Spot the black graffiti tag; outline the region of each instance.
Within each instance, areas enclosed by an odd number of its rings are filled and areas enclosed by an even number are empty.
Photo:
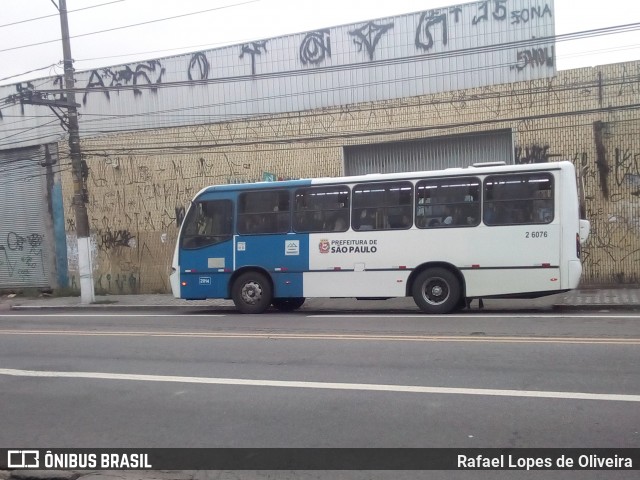
[[[509,66],[511,70],[518,69],[516,70],[521,71],[528,67],[534,68],[539,67],[553,67],[555,63],[555,46],[550,47],[526,49],[517,53],[517,64]]]
[[[534,145],[523,147],[515,147],[515,163],[518,164],[545,163],[549,162],[552,157],[561,157],[561,154],[555,154],[549,153],[550,145],[539,146],[541,145]]]
[[[507,0],[493,0],[495,5],[492,13],[492,17],[496,20],[505,20],[507,16],[507,10],[505,4]],[[476,25],[482,21],[488,21],[489,5],[489,1],[480,2],[478,9],[479,15],[474,16],[472,21],[472,25]]]
[[[266,46],[267,40],[263,41],[251,42],[250,44],[246,44],[242,45],[241,49],[241,53],[239,58],[243,58],[245,53],[251,56],[251,63],[252,75],[256,75],[255,66],[255,57],[258,55],[262,55],[263,52],[267,52]]]
[[[422,13],[418,26],[416,30],[415,43],[416,47],[424,50],[428,50],[432,48],[434,44],[434,40],[431,31],[431,27],[440,23],[442,27],[442,41],[444,45],[447,45],[448,40],[447,13],[441,13],[437,10],[428,12]]]
[[[108,229],[105,231],[99,231],[99,248],[103,250],[108,250],[112,248],[119,247],[130,247],[130,241],[135,238],[128,230],[122,230],[112,231]]]
[[[394,27],[394,23],[384,24],[378,25],[372,22],[368,22],[368,23],[357,29],[349,32],[350,35],[354,36],[353,42],[359,47],[358,51],[361,51],[364,46],[371,60],[373,60],[375,49],[382,36],[389,30]]]
[[[31,249],[32,254],[36,249],[42,245],[43,235],[35,233],[29,234],[26,238],[14,232],[9,232],[7,236],[7,246],[9,250],[16,251],[20,251],[24,250],[25,242]]]
[[[118,70],[108,68],[92,71],[86,88],[87,90],[83,98],[83,104],[86,104],[88,95],[92,89],[100,88],[103,92],[108,100],[110,100],[110,94],[108,88],[115,88],[133,85],[133,91],[135,96],[142,95],[142,90],[136,86],[141,85],[148,85],[153,92],[157,91],[157,85],[162,83],[162,78],[166,70],[158,60],[152,60],[147,62],[138,64],[133,68],[125,66]],[[150,76],[158,74],[153,78]]]
[[[206,56],[203,52],[196,52],[192,57],[189,65],[188,76],[189,80],[205,80],[209,78],[210,65],[208,60]]]
[[[522,24],[527,23],[531,20],[538,18],[542,18],[546,15],[552,18],[552,13],[550,8],[546,3],[544,7],[536,6],[527,9],[516,11],[511,11],[511,24]]]
[[[326,57],[331,57],[330,33],[328,29],[324,29],[318,31],[307,33],[300,46],[300,60],[305,65],[309,64],[317,65],[324,61]]]

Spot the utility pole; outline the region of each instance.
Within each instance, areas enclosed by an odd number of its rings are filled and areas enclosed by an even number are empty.
[[[86,183],[88,170],[81,156],[78,116],[74,90],[75,86],[73,62],[71,52],[67,15],[66,0],[59,0],[59,8],[63,49],[64,71],[66,98],[68,104],[67,109],[70,153],[72,168],[73,187],[74,191],[73,202],[76,220],[76,231],[78,247],[78,261],[80,281],[81,299],[81,304],[89,304],[95,301],[93,274],[93,268],[91,258],[89,223],[86,205],[88,198]]]

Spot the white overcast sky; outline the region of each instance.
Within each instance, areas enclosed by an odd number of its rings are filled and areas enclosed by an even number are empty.
[[[80,71],[107,66],[118,65],[256,40],[396,15],[467,3],[448,0],[119,0],[67,0],[71,37],[219,7],[229,7],[189,16],[71,39],[71,47],[76,69]],[[60,24],[57,10],[51,0],[0,0],[0,86],[26,80],[51,76],[62,72],[61,67],[49,67],[62,61],[61,41],[20,48],[25,45],[60,39]],[[640,0],[554,0],[556,35],[640,22]],[[640,59],[640,29],[627,33],[556,43],[556,67],[560,70]],[[47,15],[51,17],[13,25],[8,24]],[[72,11],[100,4],[105,5],[76,12]],[[552,0],[538,0],[539,5],[543,6]],[[43,69],[21,76],[14,76],[36,69]]]

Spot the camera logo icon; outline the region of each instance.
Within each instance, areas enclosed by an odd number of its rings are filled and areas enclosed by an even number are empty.
[[[39,458],[40,452],[37,450],[8,450],[8,468],[39,468]]]

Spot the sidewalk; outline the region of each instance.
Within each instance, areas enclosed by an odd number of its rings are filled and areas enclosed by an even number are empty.
[[[173,311],[186,310],[236,310],[231,300],[205,300],[191,301],[176,299],[170,294],[144,294],[140,295],[113,295],[97,296],[94,304],[82,305],[80,297],[60,297],[42,296],[35,298],[16,296],[10,298],[6,295],[0,296],[0,310],[23,310],[56,308],[61,309],[72,308],[122,310],[136,309]],[[525,310],[640,310],[640,288],[625,288],[593,289],[588,288],[534,299],[484,299],[484,311]],[[335,311],[339,312],[368,311],[377,310],[381,312],[402,311],[419,312],[412,298],[398,298],[386,300],[371,300],[312,298],[305,302],[300,311]],[[474,300],[471,306],[472,310],[478,310],[478,301]]]

